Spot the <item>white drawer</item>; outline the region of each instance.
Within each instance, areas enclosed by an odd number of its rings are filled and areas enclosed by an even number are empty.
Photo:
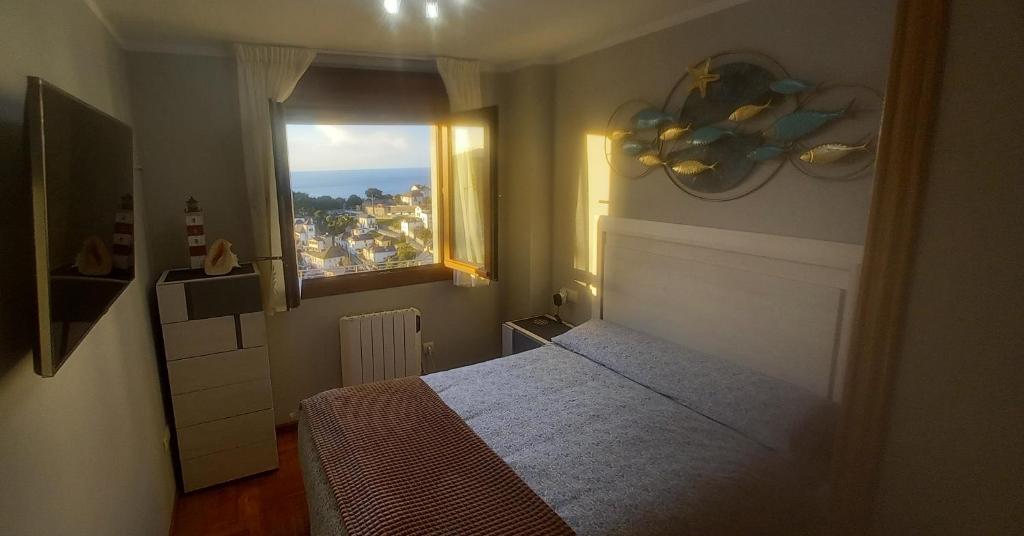
[[[266,345],[265,322],[265,317],[263,311],[239,314],[240,329],[242,344],[242,348],[248,348]]]
[[[167,324],[162,326],[166,355],[169,361],[183,358],[235,350],[238,346],[234,316],[220,317]]]
[[[232,449],[251,444],[276,440],[274,414],[270,409],[177,429],[178,445],[180,457],[184,460]]]
[[[276,468],[278,464],[276,441],[272,440],[182,461],[181,466],[184,488],[186,492],[220,483]]]
[[[175,360],[167,363],[168,375],[171,393],[177,395],[210,388],[264,379],[269,377],[269,367],[266,347],[253,348]]]
[[[188,320],[188,311],[184,288],[183,284],[156,285],[159,314],[161,323],[169,323],[180,322]]]
[[[197,424],[231,417],[260,410],[272,408],[272,392],[269,378],[255,381],[219,387],[172,396],[176,427],[180,428]]]

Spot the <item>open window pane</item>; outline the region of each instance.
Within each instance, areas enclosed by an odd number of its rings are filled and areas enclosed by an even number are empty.
[[[432,206],[433,192],[431,160],[434,149],[433,127],[425,125],[288,124],[288,148],[295,218],[294,229],[300,277],[305,280],[425,266],[437,263],[434,233],[436,228]]]
[[[454,269],[490,279],[495,279],[494,262],[494,242],[496,207],[496,151],[495,128],[497,113],[494,107],[454,115],[448,124],[448,171],[445,204],[448,229],[445,264]]]

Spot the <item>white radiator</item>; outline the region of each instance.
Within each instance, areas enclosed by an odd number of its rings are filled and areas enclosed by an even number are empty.
[[[340,345],[342,386],[347,386],[386,380],[421,374],[421,347],[420,312],[413,308],[360,315],[340,318]]]

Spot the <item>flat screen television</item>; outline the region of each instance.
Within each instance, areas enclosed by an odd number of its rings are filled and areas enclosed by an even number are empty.
[[[29,163],[31,173],[38,330],[35,347],[35,367],[38,374],[51,377],[65,364],[93,327],[122,293],[134,277],[133,160],[132,129],[124,123],[37,77],[29,77],[26,92],[25,122]]]

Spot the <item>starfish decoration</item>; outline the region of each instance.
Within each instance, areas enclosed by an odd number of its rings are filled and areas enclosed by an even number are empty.
[[[709,72],[710,64],[710,57],[699,66],[687,69],[690,75],[693,79],[690,86],[690,92],[694,89],[698,89],[702,98],[706,97],[706,90],[708,83],[718,81],[721,77],[717,74],[713,74]]]

